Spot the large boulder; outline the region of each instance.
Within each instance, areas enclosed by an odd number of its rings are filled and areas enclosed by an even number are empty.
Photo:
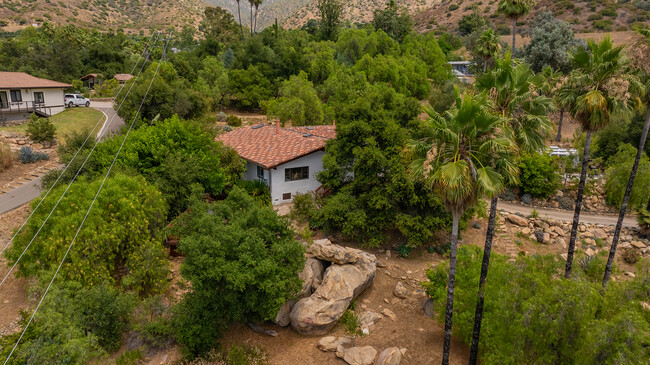
[[[326,333],[334,326],[353,300],[372,283],[375,276],[376,266],[376,257],[363,251],[331,244],[328,240],[315,241],[310,248],[311,253],[319,259],[324,260],[332,260],[343,264],[333,264],[326,270],[321,284],[311,296],[299,300],[293,307],[290,314],[291,325],[297,332],[307,335],[320,335]]]
[[[307,258],[303,271],[299,274],[299,278],[303,281],[303,286],[298,295],[298,299],[309,297],[320,285],[322,281],[324,270],[323,262],[315,258]],[[289,300],[280,308],[274,320],[275,323],[283,327],[287,326],[291,323],[290,316],[291,311],[297,300]]]
[[[525,218],[514,214],[510,214],[507,216],[507,220],[511,223],[517,225],[521,227],[527,227],[528,225],[528,219]]]

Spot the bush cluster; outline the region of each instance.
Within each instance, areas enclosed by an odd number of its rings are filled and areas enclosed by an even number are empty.
[[[519,257],[515,264],[507,263],[507,257],[493,254],[491,258],[489,278],[485,288],[485,302],[480,341],[481,359],[482,364],[527,363],[557,363],[576,364],[619,363],[633,364],[646,362],[650,352],[650,328],[647,311],[642,308],[641,303],[650,299],[650,267],[645,260],[632,281],[611,282],[605,295],[600,293],[605,257],[591,263],[597,273],[588,275],[580,270],[574,271],[575,280],[561,279],[565,264],[552,256],[541,256]],[[459,249],[454,302],[454,331],[464,343],[471,343],[475,308],[477,300],[476,289],[481,268],[482,249],[472,246],[463,246]],[[430,282],[425,285],[427,292],[434,299],[437,312],[443,321],[448,265],[444,263],[427,271]]]
[[[3,142],[0,145],[0,172],[4,171],[14,165],[15,159],[15,154],[11,150],[10,146]]]
[[[27,125],[26,133],[31,140],[38,143],[46,142],[50,142],[54,140],[56,128],[51,121],[47,118],[40,118],[33,114],[32,114],[29,121]]]
[[[32,163],[43,160],[49,160],[50,156],[46,153],[34,151],[31,147],[22,147],[19,151],[18,155],[19,159],[22,164]]]
[[[524,154],[521,159],[520,166],[520,182],[519,186],[522,193],[531,195],[535,197],[543,198],[547,198],[555,194],[560,187],[561,179],[557,159],[547,154]]]

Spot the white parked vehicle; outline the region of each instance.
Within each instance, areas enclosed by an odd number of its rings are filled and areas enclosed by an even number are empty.
[[[82,106],[89,107],[90,105],[90,100],[79,94],[65,94],[64,97],[64,103],[66,107]]]

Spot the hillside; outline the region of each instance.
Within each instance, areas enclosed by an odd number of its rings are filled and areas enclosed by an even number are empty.
[[[186,24],[193,24],[198,25],[205,5],[204,0],[69,0],[63,1],[41,0],[0,0],[0,27],[7,31],[14,31],[35,24],[39,25],[46,21],[58,24],[73,24],[78,26],[103,30],[111,28],[115,29],[121,27],[128,33],[136,33],[143,29],[164,28]]]
[[[386,7],[387,0],[348,0],[344,2],[343,19],[352,23],[358,22],[363,23],[371,21],[373,17],[373,10]],[[316,5],[317,0],[293,0],[292,3],[305,3],[304,7],[293,14],[281,23],[288,28],[296,28],[300,27],[312,19],[316,19],[319,17]],[[406,7],[411,14],[417,14],[440,3],[440,0],[395,0],[400,7]]]
[[[519,25],[524,27],[529,18],[542,11],[550,11],[557,17],[572,24],[575,32],[595,32],[624,31],[629,30],[631,25],[650,22],[650,0],[629,0],[625,1],[605,0],[584,0],[580,1],[560,0],[537,0],[537,4],[533,8],[529,16],[520,20]],[[507,34],[511,25],[502,15],[497,13],[498,0],[463,0],[459,1],[440,1],[415,16],[416,27],[420,32],[438,29],[448,31],[453,31],[457,30],[459,20],[464,16],[476,11],[479,14],[489,18],[501,34]]]

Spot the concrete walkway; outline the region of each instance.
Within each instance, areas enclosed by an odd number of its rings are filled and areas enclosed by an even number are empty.
[[[539,207],[531,207],[505,202],[500,200],[498,203],[498,208],[513,213],[519,213],[525,216],[531,215],[533,208],[538,212],[540,217],[550,218],[568,222],[573,222],[574,211],[548,209]],[[586,224],[594,224],[615,226],[618,219],[618,215],[600,215],[582,212],[580,216],[580,222]],[[637,227],[638,223],[635,218],[627,216],[626,217],[623,222],[623,227]]]
[[[19,207],[31,201],[40,195],[40,186],[41,178],[35,178],[35,179],[1,195],[0,196],[0,214],[1,214]]]

